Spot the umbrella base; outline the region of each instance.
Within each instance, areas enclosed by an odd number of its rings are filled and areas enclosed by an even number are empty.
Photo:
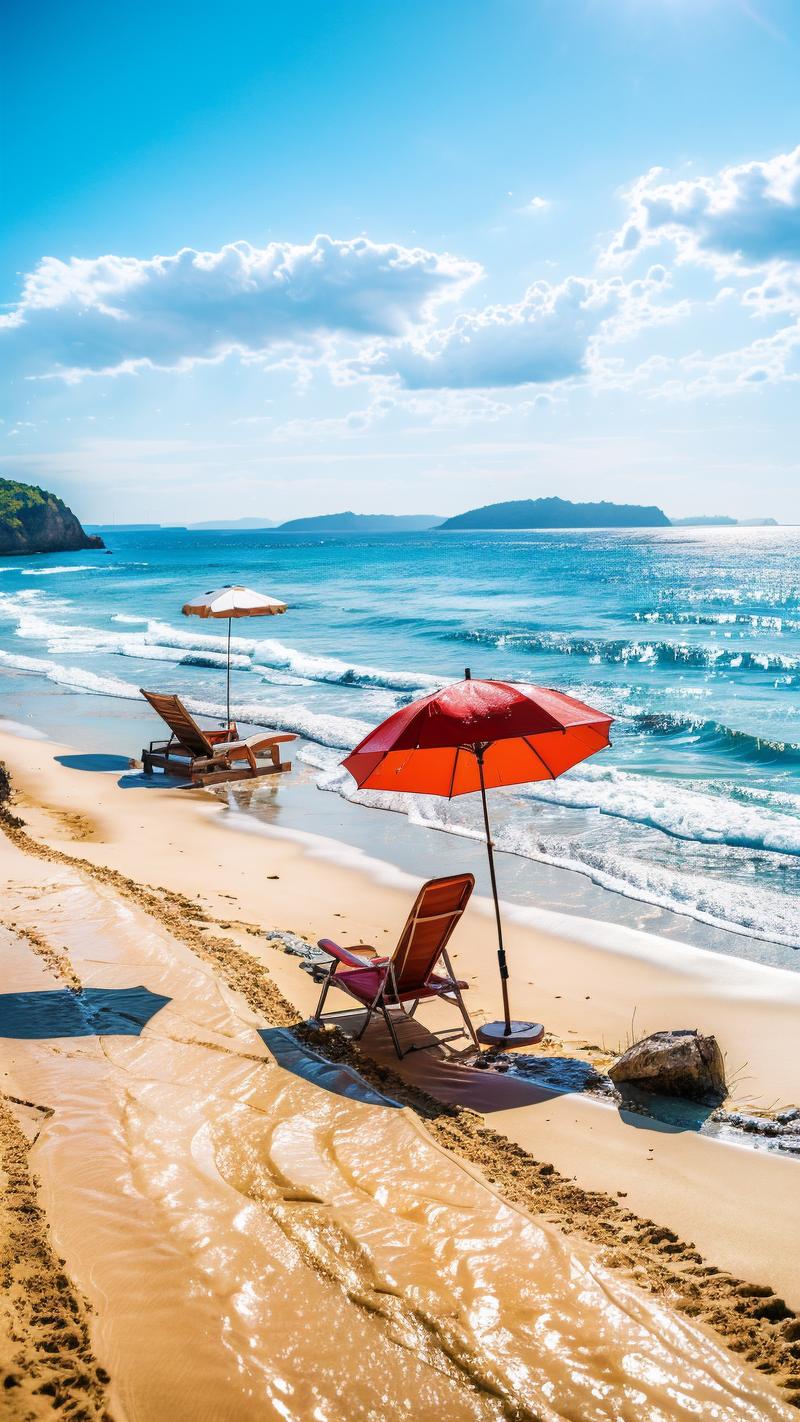
[[[482,1044],[499,1049],[510,1049],[533,1045],[541,1041],[545,1031],[543,1024],[517,1021],[512,1020],[510,1024],[511,1031],[507,1033],[504,1021],[487,1023],[477,1028],[477,1037]]]

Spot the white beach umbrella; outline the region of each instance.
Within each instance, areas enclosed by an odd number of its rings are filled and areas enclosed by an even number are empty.
[[[230,725],[230,661],[231,621],[235,618],[278,615],[288,610],[285,603],[240,585],[227,585],[219,589],[207,592],[184,604],[182,610],[184,615],[194,615],[203,618],[227,619],[228,624],[227,639],[227,671],[226,694],[227,721]]]

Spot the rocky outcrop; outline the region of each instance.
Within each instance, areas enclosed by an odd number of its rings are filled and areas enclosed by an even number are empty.
[[[0,479],[0,556],[101,549],[105,546],[101,538],[86,534],[76,516],[57,496],[36,486],[30,486],[10,480]]]
[[[616,1087],[628,1085],[663,1095],[679,1097],[707,1104],[718,1104],[727,1094],[723,1056],[714,1036],[701,1035],[697,1030],[673,1030],[656,1032],[633,1044],[608,1071]]]

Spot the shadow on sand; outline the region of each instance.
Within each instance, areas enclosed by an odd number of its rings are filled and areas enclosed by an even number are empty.
[[[342,1063],[334,1063],[322,1057],[298,1041],[290,1031],[280,1028],[259,1029],[258,1034],[265,1043],[278,1065],[289,1072],[333,1094],[370,1104],[401,1109],[399,1103],[381,1094],[360,1077],[356,1071]]]
[[[0,1037],[30,1040],[107,1035],[138,1036],[147,1024],[171,999],[151,992],[142,986],[123,989],[86,989],[80,992],[64,989],[0,994]]]
[[[163,775],[145,776],[142,770],[131,764],[131,757],[119,755],[99,753],[71,753],[55,756],[56,762],[70,769],[86,772],[96,772],[115,773],[119,776],[117,783],[121,789],[178,789],[192,787],[191,779]]]
[[[512,1073],[474,1066],[474,1047],[462,1054],[441,1046],[433,1035],[418,1020],[397,1015],[396,1026],[402,1049],[408,1053],[399,1062],[383,1023],[373,1020],[361,1040],[360,1046],[373,1059],[394,1071],[406,1081],[445,1104],[466,1107],[483,1114],[545,1103],[576,1087],[555,1088],[553,1084]],[[326,1015],[326,1022],[335,1023],[349,1036],[355,1035],[364,1014],[346,1012]]]
[[[591,1089],[603,1079],[585,1059],[518,1052],[494,1066],[485,1063],[477,1067],[472,1048],[461,1055],[439,1045],[433,1035],[416,1019],[396,1017],[396,1026],[403,1050],[413,1049],[399,1062],[387,1033],[381,1022],[373,1021],[361,1041],[362,1048],[377,1062],[397,1072],[404,1080],[446,1104],[464,1107],[485,1115],[526,1106],[546,1105],[561,1096],[589,1094],[593,1103],[617,1110],[622,1123],[633,1128],[667,1134],[701,1131],[714,1106],[654,1095],[629,1088],[619,1101],[615,1096]],[[354,1035],[363,1019],[363,1013],[326,1014],[326,1021],[338,1024],[347,1035]]]
[[[131,767],[130,757],[112,754],[92,753],[73,753],[55,756],[56,762],[68,768],[86,772],[112,772],[129,771]]]
[[[653,1131],[663,1134],[672,1134],[688,1132],[701,1132],[705,1124],[717,1107],[713,1104],[700,1103],[643,1091],[628,1085],[618,1087],[621,1099],[617,1104],[620,1120],[626,1125],[635,1129]]]

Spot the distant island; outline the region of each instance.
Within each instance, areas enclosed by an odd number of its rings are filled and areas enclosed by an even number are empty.
[[[441,516],[425,515],[362,515],[348,511],[343,513],[294,519],[279,525],[279,531],[300,532],[345,532],[364,533],[387,532],[412,532],[425,531],[441,525]]]
[[[107,523],[105,524],[85,524],[86,530],[95,533],[114,532],[187,532],[186,525],[163,525],[156,523]]]
[[[262,517],[254,516],[235,519],[216,519],[188,524],[188,529],[192,531],[242,531],[272,528],[276,527],[276,520]]]
[[[638,527],[670,527],[670,520],[659,507],[619,504],[604,501],[593,503],[575,503],[555,497],[518,500],[490,504],[447,519],[440,525],[442,529],[502,529]]]
[[[56,495],[37,486],[31,486],[11,480],[0,479],[0,556],[15,556],[31,554],[99,549],[105,548],[102,538],[86,533],[76,516]]]
[[[706,515],[671,519],[673,526],[680,527],[733,526],[738,526],[737,520],[731,517],[722,515]]]
[[[773,518],[737,519],[723,515],[707,515],[671,519],[674,527],[778,527],[778,521]]]

